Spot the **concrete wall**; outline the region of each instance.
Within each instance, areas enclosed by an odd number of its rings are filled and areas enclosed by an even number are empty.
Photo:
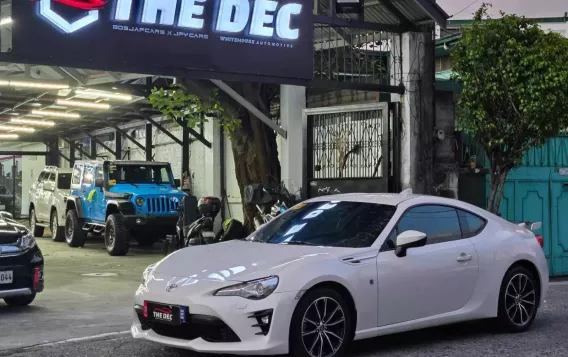
[[[22,181],[21,214],[26,215],[28,214],[29,206],[29,191],[33,182],[39,177],[39,175],[45,166],[45,156],[40,156],[24,155],[22,158]],[[46,151],[46,145],[39,143],[35,143],[28,146],[21,147],[21,151]]]

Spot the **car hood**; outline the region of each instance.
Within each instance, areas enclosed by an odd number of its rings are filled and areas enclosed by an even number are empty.
[[[134,185],[130,184],[117,184],[111,187],[107,190],[114,193],[134,193],[138,196],[139,195],[184,195],[183,192],[171,186],[167,185],[145,184],[138,184]]]
[[[243,282],[276,274],[281,269],[306,259],[324,259],[346,252],[341,248],[336,248],[259,243],[237,240],[228,242],[184,248],[173,253],[158,263],[154,269],[155,274],[183,277],[189,277],[193,279]]]

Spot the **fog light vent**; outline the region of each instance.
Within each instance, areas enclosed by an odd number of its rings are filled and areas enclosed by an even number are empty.
[[[256,333],[256,335],[262,335],[266,336],[269,332],[272,320],[273,310],[269,309],[270,310],[264,310],[253,313],[249,318],[255,319],[257,323],[251,326],[260,328],[260,332]]]

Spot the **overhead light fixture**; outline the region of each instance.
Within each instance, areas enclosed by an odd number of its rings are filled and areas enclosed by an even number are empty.
[[[8,86],[20,88],[26,88],[49,89],[68,89],[70,85],[64,84],[53,83],[39,82],[17,81],[0,80],[0,86]]]
[[[104,91],[94,90],[76,90],[75,93],[81,95],[87,95],[101,97],[114,100],[123,101],[130,101],[134,99],[131,95],[119,93],[113,93]]]
[[[100,103],[90,102],[71,100],[58,99],[56,102],[57,105],[71,106],[84,108],[95,109],[107,110],[110,109],[110,105],[106,103]]]
[[[13,21],[11,17],[7,17],[0,19],[0,26],[12,23]]]
[[[57,111],[43,110],[32,110],[31,114],[35,115],[48,116],[56,117],[61,118],[75,119],[79,119],[81,117],[80,114],[76,113],[69,113]]]
[[[55,126],[55,122],[51,121],[46,121],[29,119],[17,118],[11,118],[9,123],[20,124],[24,124],[28,125],[37,126],[51,127]]]
[[[34,128],[30,128],[18,126],[4,125],[0,125],[0,131],[8,131],[26,133],[31,133],[35,132],[35,129]]]
[[[0,140],[14,140],[19,138],[19,135],[15,134],[0,134]]]

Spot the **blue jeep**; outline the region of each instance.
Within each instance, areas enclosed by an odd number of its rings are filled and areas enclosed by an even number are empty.
[[[76,161],[73,170],[70,195],[66,200],[65,240],[70,247],[80,247],[84,245],[88,233],[104,234],[106,249],[111,256],[126,255],[129,249],[130,237],[135,238],[140,245],[152,245],[160,238],[168,234],[175,234],[179,205],[185,193],[177,189],[180,180],[174,180],[169,163],[134,161]]]

